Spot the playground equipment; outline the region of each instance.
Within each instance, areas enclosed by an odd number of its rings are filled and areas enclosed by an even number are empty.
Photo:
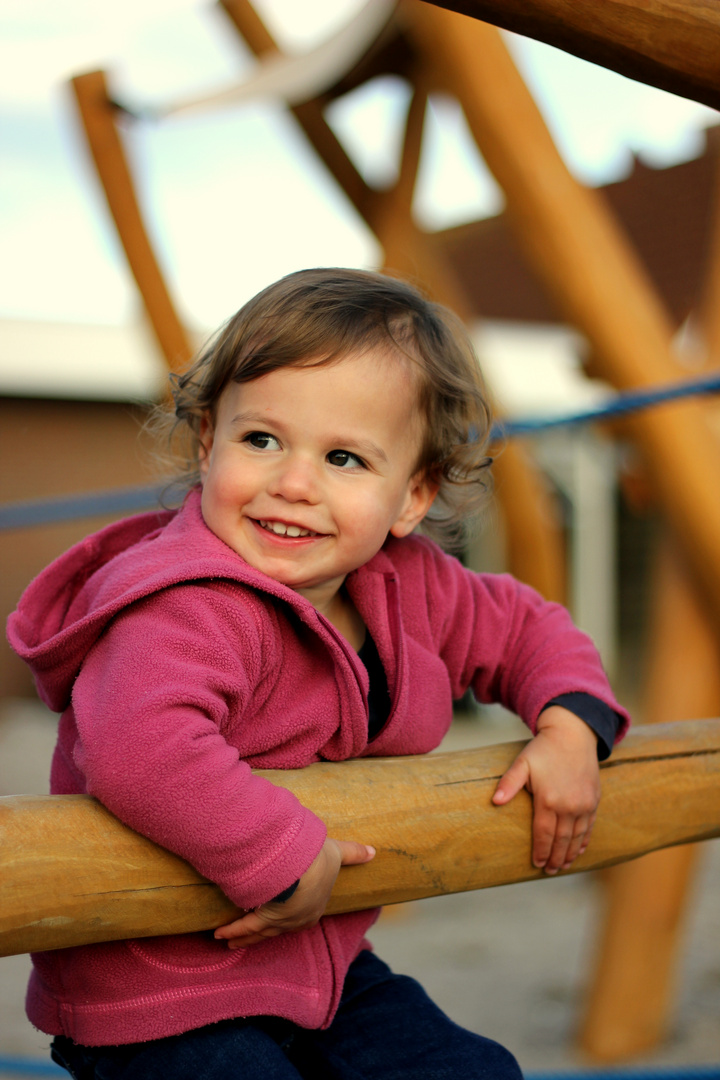
[[[563,0],[457,0],[439,5],[402,0],[355,67],[310,100],[291,103],[293,113],[323,161],[384,246],[386,265],[420,280],[432,294],[466,316],[470,310],[461,284],[450,275],[437,242],[412,222],[411,203],[428,94],[439,89],[456,95],[487,163],[503,189],[520,244],[571,321],[591,343],[594,371],[620,390],[674,382],[683,372],[672,346],[674,329],[635,255],[597,194],[577,183],[568,172],[499,34],[490,26],[440,9],[449,7],[534,36],[632,76],[720,106],[720,10],[704,2],[657,0],[579,6]],[[653,668],[660,673],[648,688],[646,717],[653,720],[720,712],[720,689],[717,685],[717,637],[720,620],[720,451],[709,408],[696,402],[662,407],[622,423],[623,435],[632,438],[643,456],[650,490],[672,533],[668,572],[658,579],[658,597],[666,613],[658,619]],[[610,916],[583,1036],[584,1047],[597,1058],[620,1058],[656,1042],[665,1022],[677,932],[646,942],[657,925],[678,925],[692,860],[683,848],[632,866],[632,889],[610,886]],[[103,72],[76,77],[73,84],[88,140],[121,239],[160,345],[171,367],[183,367],[192,352],[147,238],[117,124],[122,111]],[[378,74],[398,74],[413,85],[398,180],[389,192],[367,186],[328,126],[322,112],[332,100]],[[527,455],[513,442],[499,460],[511,570],[552,598],[563,596],[562,550],[550,503]],[[710,367],[720,359],[720,221],[710,258],[700,319]],[[248,0],[222,0],[230,21],[259,58],[277,54],[276,46]],[[659,630],[678,626],[678,611],[694,631],[685,637]],[[692,686],[702,687],[702,699],[689,703]],[[666,692],[661,677],[671,683],[679,699]],[[657,964],[651,973],[646,964],[651,952]]]
[[[625,0],[611,4],[596,3],[578,4],[568,0],[432,0],[438,5],[545,42],[634,79],[707,104],[715,108],[720,107],[719,71],[720,13],[715,5],[695,0],[684,0],[679,4],[670,0]]]
[[[336,913],[543,877],[531,864],[531,799],[524,791],[504,809],[490,803],[496,784],[523,744],[507,743],[480,749],[410,758],[366,759],[312,765],[303,770],[261,770],[259,774],[290,790],[326,822],[330,835],[340,839],[362,837],[377,848],[376,858],[365,866],[341,868],[327,912]],[[126,938],[211,929],[237,916],[237,910],[220,891],[185,862],[128,829],[88,795],[12,796],[0,799],[0,955]],[[630,735],[601,769],[602,809],[588,851],[573,864],[572,872],[598,868],[669,845],[720,835],[720,719],[690,723],[647,726]]]

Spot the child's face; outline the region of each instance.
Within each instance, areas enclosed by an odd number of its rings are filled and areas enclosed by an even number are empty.
[[[409,534],[430,508],[436,487],[415,471],[422,431],[413,376],[404,362],[373,351],[322,367],[286,367],[244,384],[231,383],[220,396],[214,426],[208,422],[201,440],[202,513],[209,528],[253,567],[309,598],[319,610],[328,610],[347,574],[369,560],[381,547],[389,533],[399,537]]]

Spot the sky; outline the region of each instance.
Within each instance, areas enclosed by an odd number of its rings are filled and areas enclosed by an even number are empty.
[[[247,78],[255,65],[215,4],[190,0],[127,0],[109,5],[92,0],[0,0],[0,319],[27,319],[119,325],[137,318],[140,304],[82,142],[66,80],[85,71],[104,69],[118,98],[137,106],[152,106]],[[183,117],[133,123],[127,135],[134,175],[151,234],[183,319],[200,330],[216,327],[260,288],[291,270],[310,265],[378,265],[382,255],[376,241],[310,151],[284,108],[274,101],[257,101]],[[509,35],[507,41],[571,170],[584,182],[599,185],[627,174],[634,153],[658,167],[702,153],[702,128],[718,120],[717,112],[634,82],[541,44]],[[503,201],[452,100],[438,99],[429,112],[414,211],[425,228],[442,228],[500,211]],[[329,119],[367,180],[377,184],[392,180],[408,93],[400,81],[384,80],[335,105]],[[364,0],[255,0],[258,9],[285,50],[300,53],[317,45],[360,9]]]

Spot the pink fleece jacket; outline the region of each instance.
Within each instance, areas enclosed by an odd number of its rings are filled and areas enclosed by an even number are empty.
[[[585,690],[621,711],[612,695],[592,643],[573,627],[566,612],[508,576],[475,575],[424,538],[391,539],[373,559],[348,577],[347,588],[376,643],[386,673],[393,709],[381,733],[368,744],[367,674],[356,653],[328,621],[298,594],[249,567],[205,526],[195,490],[179,512],[145,514],[111,525],[68,551],[31,583],[9,623],[10,643],[31,666],[43,701],[62,714],[50,781],[53,793],[90,792],[130,826],[189,861],[243,909],[261,905],[292,884],[310,866],[325,840],[325,826],[289,793],[252,774],[250,768],[298,768],[319,760],[426,753],[438,745],[451,723],[453,703],[470,685],[480,702],[499,701],[522,717],[532,730],[543,706],[558,694]],[[27,1003],[29,1018],[41,1030],[94,1046],[164,1037],[228,1017],[263,1014],[282,1015],[305,1027],[325,1027],[333,1018],[347,970],[378,912],[326,917],[314,928],[234,952],[207,933],[116,942],[36,954]]]

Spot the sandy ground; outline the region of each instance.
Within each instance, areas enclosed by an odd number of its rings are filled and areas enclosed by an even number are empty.
[[[414,975],[456,1022],[508,1045],[527,1072],[568,1071],[589,1065],[577,1052],[575,1041],[602,903],[601,885],[589,874],[421,901],[388,909],[370,935],[379,954],[397,970]],[[720,1057],[720,841],[705,843],[701,868],[690,904],[671,1023],[664,1042],[655,1052],[631,1063],[637,1067],[716,1064]],[[56,719],[35,702],[6,702],[0,713],[0,795],[45,792]],[[23,999],[29,964],[27,956],[0,958],[0,1058],[15,1055],[47,1062],[48,1038],[31,1027],[24,1014]],[[479,718],[458,720],[442,748],[446,749],[523,737],[520,723],[496,712]],[[22,1074],[4,1072],[5,1080],[14,1080]]]

